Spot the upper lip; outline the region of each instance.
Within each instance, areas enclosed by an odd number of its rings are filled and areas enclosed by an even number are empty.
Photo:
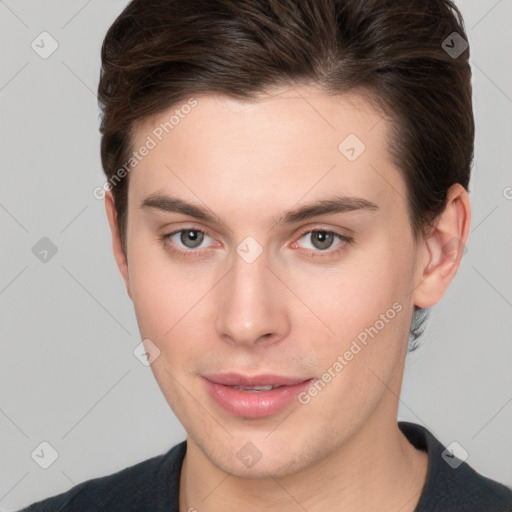
[[[276,386],[289,386],[301,383],[311,379],[310,378],[294,377],[266,374],[250,376],[233,373],[204,374],[203,377],[212,382],[228,386],[243,386],[247,387],[258,386],[267,386],[271,385]]]

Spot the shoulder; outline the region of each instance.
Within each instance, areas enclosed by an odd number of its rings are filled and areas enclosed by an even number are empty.
[[[471,466],[459,459],[428,430],[420,425],[407,422],[399,422],[400,429],[411,443],[417,448],[427,451],[429,459],[427,478],[416,512],[429,512],[441,510],[448,512],[512,512],[512,489],[475,471]]]
[[[186,449],[186,440],[170,449],[167,453],[148,459],[109,475],[88,480],[77,485],[65,492],[30,505],[18,512],[74,512],[78,510],[82,512],[139,512],[165,510],[173,510],[179,487],[179,478],[182,464]]]

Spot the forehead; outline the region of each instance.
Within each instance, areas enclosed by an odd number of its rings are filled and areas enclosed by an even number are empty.
[[[275,199],[277,205],[290,206],[308,194],[308,200],[332,190],[349,195],[365,196],[372,201],[396,201],[396,194],[405,194],[404,183],[389,159],[387,141],[390,121],[368,100],[359,94],[330,95],[315,88],[306,86],[281,89],[249,101],[230,98],[219,94],[205,94],[189,98],[146,120],[135,128],[132,140],[134,151],[150,145],[152,147],[131,171],[129,192],[131,200],[139,202],[141,198],[157,191],[171,191],[191,198],[208,197],[210,203],[227,198],[243,206],[261,200],[267,205],[270,197]]]
[[[157,130],[156,136],[177,135],[194,123],[194,129],[199,130],[189,142],[192,146],[200,137],[201,142],[207,142],[207,137],[214,138],[233,135],[236,129],[237,139],[232,141],[238,146],[261,144],[274,145],[286,142],[287,148],[295,138],[301,137],[300,145],[330,146],[347,130],[373,143],[378,140],[379,130],[373,138],[368,133],[377,124],[384,119],[384,114],[367,98],[358,94],[330,95],[312,86],[303,86],[291,88],[277,89],[273,92],[248,100],[235,99],[216,93],[205,94],[185,99],[162,112],[147,119],[135,129],[135,139]],[[159,126],[165,132],[160,133]]]

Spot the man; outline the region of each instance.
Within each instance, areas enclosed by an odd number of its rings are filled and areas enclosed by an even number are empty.
[[[459,12],[450,1],[324,0],[133,0],[109,29],[103,47],[99,97],[102,108],[102,161],[106,175],[105,206],[112,233],[114,255],[134,307],[151,368],[166,399],[187,432],[187,439],[164,454],[109,476],[87,481],[60,495],[30,507],[26,511],[186,511],[335,510],[423,512],[438,511],[512,511],[512,490],[479,474],[449,451],[424,427],[396,419],[408,341],[419,337],[420,314],[440,301],[457,272],[470,227],[469,183],[474,131],[467,39]]]

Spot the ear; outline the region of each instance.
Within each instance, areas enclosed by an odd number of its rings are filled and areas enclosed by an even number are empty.
[[[115,202],[111,190],[105,192],[105,208],[112,236],[112,244],[114,256],[118,267],[125,283],[128,295],[131,296],[129,281],[127,257],[122,246],[117,220],[117,211],[115,207]]]
[[[470,201],[467,192],[461,184],[457,183],[450,187],[448,191],[445,209],[438,219],[427,237],[423,241],[418,260],[417,273],[415,281],[416,285],[413,291],[413,303],[417,306],[423,308],[429,308],[436,304],[442,297],[457,273],[463,253],[465,249],[470,227]]]

